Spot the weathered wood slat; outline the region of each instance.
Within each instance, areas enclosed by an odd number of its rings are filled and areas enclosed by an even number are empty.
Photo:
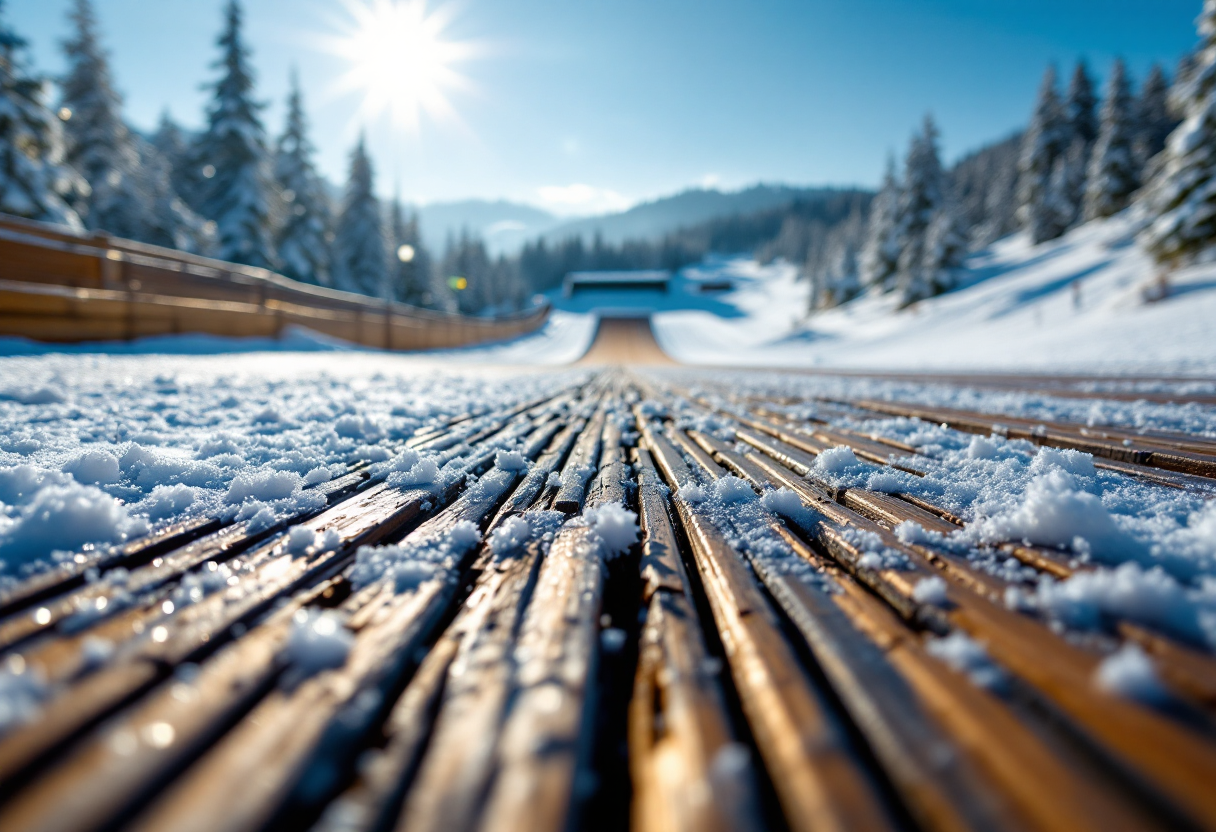
[[[700,634],[695,607],[690,599],[673,527],[665,505],[669,489],[662,484],[647,450],[639,451],[639,505],[643,536],[642,572],[645,582],[644,597],[649,601],[629,718],[630,759],[634,790],[633,827],[650,832],[705,832],[763,829],[755,787],[755,774],[731,728],[714,667]],[[724,777],[725,761],[739,758]]]
[[[707,517],[677,495],[673,499],[682,526],[692,548],[741,702],[792,830],[880,829],[893,827],[880,799],[843,740],[840,730],[810,686],[739,554],[733,551]],[[675,450],[652,442],[651,451],[658,460]],[[689,475],[684,481],[668,481],[674,488],[694,481]],[[659,463],[666,470],[680,470],[675,462]]]

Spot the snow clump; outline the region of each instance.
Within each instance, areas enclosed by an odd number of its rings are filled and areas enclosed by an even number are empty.
[[[36,670],[29,668],[19,656],[9,658],[7,666],[0,670],[0,734],[34,718],[48,693],[46,682]]]
[[[86,544],[114,544],[147,533],[148,521],[130,516],[127,508],[116,499],[95,487],[72,483],[48,486],[38,491],[28,503],[20,507],[15,518],[0,518],[0,557],[10,565],[25,563],[44,556],[53,551],[74,550]]]
[[[116,483],[122,475],[118,459],[114,454],[102,449],[90,449],[82,452],[64,464],[62,470],[71,475],[79,482],[87,485]]]
[[[940,576],[933,576],[919,580],[913,589],[913,600],[923,604],[942,605],[948,602],[946,582]]]
[[[595,539],[602,557],[607,561],[625,553],[639,541],[638,517],[634,512],[614,503],[608,503],[586,510],[582,516],[591,528],[591,534]]]
[[[523,454],[517,451],[500,450],[496,452],[495,461],[495,466],[501,470],[521,472],[527,470],[528,466],[528,460]]]
[[[291,496],[301,489],[304,480],[300,475],[290,471],[265,470],[243,473],[234,478],[224,498],[228,504],[239,504],[254,500],[261,501],[283,499]]]
[[[1031,481],[1022,500],[1009,511],[980,519],[972,527],[983,542],[1021,541],[1050,546],[1070,547],[1078,553],[1089,553],[1103,560],[1117,562],[1143,553],[1143,546],[1120,528],[1097,496],[1079,489],[1073,474],[1062,468],[1052,468]]]
[[[509,517],[490,534],[488,544],[494,554],[500,556],[516,551],[527,543],[532,533],[532,528],[527,519],[519,515]]]
[[[1094,678],[1095,685],[1102,691],[1148,704],[1159,704],[1169,699],[1169,694],[1159,680],[1151,660],[1139,646],[1129,643],[1104,659],[1097,668]]]
[[[803,504],[798,494],[791,489],[783,487],[778,489],[766,492],[761,498],[761,503],[766,509],[790,520],[805,529],[809,529],[815,521],[815,514]]]
[[[293,614],[291,631],[284,649],[284,658],[297,672],[307,676],[326,670],[344,666],[354,642],[354,635],[345,627],[341,618],[335,612],[302,609]]]
[[[356,562],[350,574],[350,580],[356,589],[384,580],[392,580],[398,593],[415,589],[426,581],[439,576],[455,565],[456,561],[480,542],[481,536],[476,525],[468,521],[459,521],[447,532],[412,541],[408,538],[400,543],[386,546],[362,546],[356,554]]]
[[[704,489],[696,483],[688,482],[677,491],[677,495],[688,504],[693,505],[706,501],[708,497]]]
[[[932,656],[942,661],[955,670],[965,674],[978,686],[997,690],[1004,684],[1005,676],[1001,668],[992,662],[982,644],[974,640],[961,631],[956,630],[946,637],[926,639],[925,649]]]
[[[750,501],[756,499],[756,493],[746,481],[733,475],[726,475],[714,482],[713,489],[715,498],[723,503],[737,503]]]

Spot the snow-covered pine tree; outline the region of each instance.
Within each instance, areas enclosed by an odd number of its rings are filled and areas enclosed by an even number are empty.
[[[194,138],[187,135],[166,108],[161,115],[156,132],[152,134],[151,141],[157,152],[160,159],[168,166],[171,187],[184,203],[192,207],[197,203],[201,190],[201,184],[204,180],[198,167],[194,162],[191,145]]]
[[[932,296],[953,289],[956,284],[956,271],[962,262],[967,250],[967,234],[953,207],[947,201],[936,211],[926,230],[923,254],[922,270]]]
[[[1091,78],[1085,60],[1080,60],[1077,64],[1068,89],[1064,106],[1064,114],[1069,135],[1062,146],[1068,146],[1075,137],[1090,145],[1096,140],[1099,128],[1097,113],[1097,103]]]
[[[26,62],[26,42],[6,24],[3,4],[0,0],[0,211],[28,218],[63,224],[78,230],[83,230],[83,223],[68,202],[87,194],[87,184],[65,160],[65,149],[61,121],[47,106],[47,86],[44,80],[30,74]]]
[[[482,313],[498,301],[492,279],[492,264],[482,241],[464,228],[459,237],[449,242],[441,267],[441,273],[454,283],[456,305],[459,312],[475,315]],[[463,286],[458,282],[464,280]]]
[[[860,253],[859,276],[863,287],[878,287],[884,290],[888,288],[898,268],[899,251],[897,238],[901,192],[901,186],[897,179],[894,158],[889,156],[882,186],[871,204],[866,238]]]
[[[216,245],[214,225],[194,213],[177,194],[173,187],[171,165],[153,143],[134,134],[135,148],[138,154],[139,164],[136,176],[146,211],[142,219],[139,239],[145,242],[210,256]]]
[[[275,177],[283,199],[283,220],[276,237],[276,248],[281,269],[288,277],[308,283],[329,285],[329,237],[332,220],[332,212],[324,184],[316,171],[313,160],[314,150],[309,140],[298,77],[292,72],[285,129],[278,143],[275,156]]]
[[[913,137],[905,165],[905,173],[899,211],[900,221],[897,233],[899,251],[898,268],[895,279],[896,287],[904,305],[930,296],[936,292],[935,283],[937,275],[925,271],[925,265],[931,260],[926,255],[926,235],[930,225],[943,206],[944,196],[944,180],[937,146],[938,132],[931,116],[926,116],[922,133]]]
[[[425,306],[430,287],[430,267],[429,258],[424,250],[420,239],[417,215],[413,214],[407,219],[399,197],[394,199],[390,207],[390,280],[395,298],[405,303],[416,306]]]
[[[1023,140],[1021,158],[1019,165],[1018,218],[1022,226],[1028,230],[1032,241],[1037,244],[1059,235],[1053,232],[1056,226],[1045,207],[1048,189],[1056,158],[1064,149],[1065,122],[1056,86],[1056,73],[1054,67],[1050,67],[1045,74],[1031,121]]]
[[[1041,210],[1042,228],[1048,239],[1053,239],[1062,235],[1076,224],[1082,215],[1086,178],[1087,159],[1090,155],[1090,147],[1078,136],[1073,139],[1066,151],[1057,156]]]
[[[222,55],[215,65],[222,75],[212,86],[214,96],[207,113],[208,125],[191,154],[204,179],[194,208],[217,225],[218,255],[223,259],[258,267],[271,268],[275,265],[272,232],[274,201],[274,187],[264,131],[259,115],[262,106],[253,99],[253,75],[248,50],[241,37],[242,12],[238,0],[229,0],[225,13],[224,27],[217,41]]]
[[[1216,0],[1206,0],[1197,24],[1203,42],[1192,69],[1181,76],[1171,96],[1185,117],[1183,122],[1169,137],[1163,166],[1148,195],[1148,205],[1154,220],[1144,233],[1143,243],[1160,262],[1179,263],[1209,256],[1216,247]]]
[[[88,181],[91,191],[86,201],[83,219],[89,228],[103,230],[120,237],[143,240],[151,209],[149,196],[142,187],[139,155],[134,138],[121,116],[122,101],[113,84],[107,53],[101,45],[96,17],[90,0],[75,0],[69,16],[73,29],[72,37],[62,44],[69,68],[61,83],[61,104],[69,118],[66,122],[67,160]]]
[[[862,287],[859,273],[861,247],[865,240],[867,229],[866,217],[856,202],[848,218],[831,228],[823,245],[823,255],[816,264],[808,261],[807,271],[811,284],[809,311],[836,306],[851,301],[860,294]]]
[[[341,212],[337,220],[333,251],[333,284],[338,288],[371,296],[386,298],[390,296],[388,258],[380,203],[374,193],[374,174],[362,134],[351,156],[349,179]]]
[[[1087,221],[1111,216],[1127,207],[1133,192],[1139,187],[1138,168],[1134,151],[1135,131],[1135,104],[1122,60],[1116,60],[1109,79],[1106,97],[1102,108],[1100,134],[1092,153],[1084,204],[1084,217]]]
[[[1135,156],[1139,167],[1142,172],[1150,160],[1164,149],[1167,138],[1179,123],[1171,111],[1168,103],[1169,83],[1160,64],[1154,64],[1143,82],[1136,106],[1137,137],[1134,144]]]

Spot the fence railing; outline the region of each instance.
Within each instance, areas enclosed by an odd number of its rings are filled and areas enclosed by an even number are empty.
[[[439,312],[294,281],[268,270],[235,264],[97,233],[80,235],[56,226],[0,214],[0,334],[57,342],[126,339],[183,332],[243,337],[279,337],[287,327],[298,326],[360,345],[397,350],[448,348],[510,338],[536,330],[548,319],[547,304],[520,313],[484,318]]]

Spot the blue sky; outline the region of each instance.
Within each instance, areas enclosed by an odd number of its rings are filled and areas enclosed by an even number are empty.
[[[1054,60],[1066,77],[1078,55],[1101,77],[1115,56],[1123,56],[1138,80],[1154,60],[1171,67],[1196,41],[1193,22],[1201,0],[511,0],[464,0],[427,4],[451,15],[443,38],[476,46],[476,54],[453,65],[468,83],[447,95],[457,120],[422,118],[417,131],[361,115],[361,91],[336,92],[334,80],[351,68],[349,59],[325,51],[320,40],[351,24],[346,4],[373,0],[245,0],[247,30],[268,128],[277,135],[290,68],[299,67],[323,172],[336,181],[344,179],[347,155],[360,130],[367,130],[381,192],[420,202],[476,197],[515,199],[574,214],[623,205],[701,183],[733,188],[759,181],[805,184],[877,184],[888,150],[900,151],[926,110],[939,120],[947,158],[1007,134],[1026,121],[1043,69]],[[200,125],[224,0],[95,0],[131,122],[151,128],[164,107],[187,126]],[[8,20],[31,42],[37,69],[60,72],[68,0],[6,0]]]

